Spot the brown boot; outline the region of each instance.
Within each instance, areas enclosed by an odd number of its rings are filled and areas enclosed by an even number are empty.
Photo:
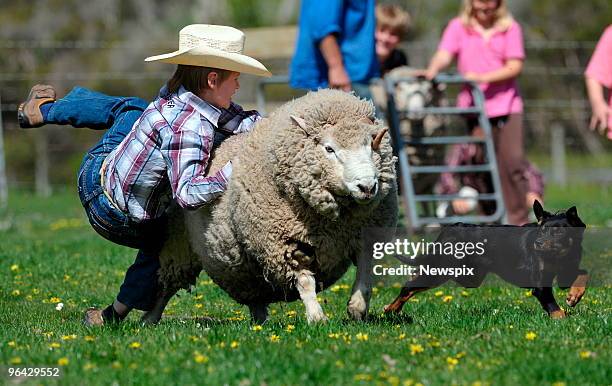
[[[90,327],[99,326],[103,326],[105,322],[102,316],[102,310],[95,308],[90,308],[85,311],[83,322],[86,326]]]
[[[56,98],[56,91],[52,86],[38,84],[33,86],[26,101],[20,104],[18,108],[18,121],[21,128],[33,128],[42,126],[44,123],[42,114],[40,110],[40,106],[45,103],[54,102]]]

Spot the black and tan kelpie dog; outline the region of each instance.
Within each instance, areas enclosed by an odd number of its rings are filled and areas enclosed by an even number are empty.
[[[452,255],[436,254],[423,255],[410,262],[405,261],[411,265],[426,265],[428,269],[404,285],[396,299],[384,308],[386,313],[400,312],[405,302],[418,293],[441,285],[450,280],[457,282],[460,286],[474,288],[480,286],[488,273],[495,273],[506,281],[518,286],[532,289],[533,294],[551,318],[563,318],[566,314],[558,305],[553,295],[552,287],[555,276],[560,287],[564,288],[571,287],[565,302],[573,308],[584,295],[589,274],[579,268],[582,250],[581,243],[586,226],[579,217],[575,206],[564,212],[553,214],[545,211],[539,202],[535,200],[533,208],[538,222],[519,226],[476,225],[459,223],[443,228],[436,241],[441,243],[474,242],[483,242],[482,254],[459,259]],[[449,272],[439,269],[444,267],[467,272],[467,275],[435,275],[430,272]]]

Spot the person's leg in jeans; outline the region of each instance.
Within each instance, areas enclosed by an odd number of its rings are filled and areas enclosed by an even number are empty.
[[[48,110],[44,116],[44,122],[48,124],[69,125],[78,128],[84,127],[96,130],[108,130],[102,138],[88,153],[97,155],[104,153],[108,153],[118,146],[125,137],[131,130],[134,123],[147,107],[148,103],[142,99],[135,97],[120,97],[110,96],[80,87],[76,87],[64,97],[54,102],[43,106]]]
[[[96,182],[99,178],[99,167],[86,170],[87,166],[101,164],[97,162],[86,162],[92,158],[104,158],[115,148],[120,144],[147,106],[147,102],[139,98],[131,97],[113,97],[80,87],[76,87],[64,97],[52,103],[48,103],[41,106],[44,123],[50,124],[69,125],[76,127],[85,127],[97,130],[107,130],[103,137],[86,155],[79,172],[84,181],[89,177]],[[133,265],[128,269],[124,282],[115,301],[99,314],[99,310],[89,310],[86,316],[86,320],[95,319],[101,321],[120,321],[134,308],[145,310],[149,310],[152,302],[158,291],[157,271],[159,267],[158,253],[154,252],[147,253],[140,251]],[[97,184],[81,184],[80,180],[79,193],[85,206],[100,196],[101,192],[84,191]],[[117,238],[107,237],[113,241],[123,245],[120,234]],[[127,245],[133,246],[132,239]],[[90,311],[95,312],[90,315]]]
[[[494,128],[494,138],[499,169],[502,190],[508,217],[508,223],[515,225],[521,225],[528,222],[529,209],[526,205],[526,196],[528,189],[528,182],[525,175],[525,171],[527,164],[524,154],[522,114],[510,114],[503,123]]]

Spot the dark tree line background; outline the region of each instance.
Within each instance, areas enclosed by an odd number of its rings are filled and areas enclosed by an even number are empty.
[[[11,186],[29,188],[34,186],[36,170],[48,170],[49,184],[61,186],[74,183],[76,171],[83,152],[100,136],[98,131],[52,128],[22,132],[16,127],[16,107],[34,83],[44,82],[53,84],[62,95],[75,85],[81,85],[115,95],[135,95],[151,100],[172,71],[172,66],[159,64],[144,64],[143,58],[176,49],[178,31],[182,26],[193,23],[229,24],[241,28],[265,27],[296,24],[299,11],[299,0],[176,0],[171,2],[156,0],[106,0],[88,1],[68,0],[12,1],[2,0],[0,4],[0,90],[8,180]],[[550,126],[563,125],[567,131],[566,144],[571,151],[596,153],[609,149],[609,145],[586,129],[589,111],[582,74],[596,42],[606,26],[612,22],[612,8],[608,0],[587,0],[578,2],[567,0],[509,0],[509,7],[524,29],[528,58],[520,83],[526,103],[526,120],[531,146],[547,151]],[[411,12],[415,24],[404,46],[413,66],[424,66],[435,49],[440,34],[448,20],[457,14],[460,2],[455,0],[395,0]],[[238,101],[247,104],[253,103],[253,78],[245,77]],[[270,64],[276,73],[286,73],[287,60]]]

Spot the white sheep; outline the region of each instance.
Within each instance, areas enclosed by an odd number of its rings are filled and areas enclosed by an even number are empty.
[[[248,305],[253,319],[260,324],[267,319],[267,306],[272,302],[302,300],[306,309],[306,316],[309,323],[327,320],[315,294],[330,286],[343,276],[353,261],[358,267],[347,310],[352,319],[363,320],[366,316],[371,294],[372,256],[361,252],[361,232],[368,227],[395,227],[398,212],[395,173],[395,163],[389,138],[378,121],[374,122],[374,108],[371,103],[344,92],[335,90],[320,90],[306,95],[282,106],[268,118],[261,121],[251,133],[229,138],[214,152],[208,173],[212,173],[232,159],[233,171],[227,191],[213,204],[196,211],[174,210],[169,227],[169,236],[161,255],[160,281],[165,289],[154,309],[143,317],[146,322],[158,322],[166,304],[178,289],[191,286],[202,269],[237,302]]]

